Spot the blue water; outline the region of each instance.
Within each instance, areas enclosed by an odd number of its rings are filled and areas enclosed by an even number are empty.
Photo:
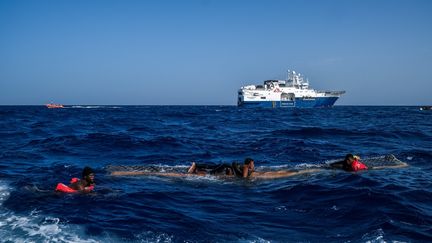
[[[78,106],[63,109],[47,109],[41,106],[2,106],[0,110],[0,242],[7,242],[392,242],[423,242],[432,240],[432,111],[421,111],[416,107],[338,107],[319,109],[243,109],[232,106]],[[363,158],[391,154],[411,165],[405,168],[374,170],[356,173],[330,170],[273,180],[222,179],[210,176],[204,177],[170,178],[154,176],[136,177],[112,177],[106,170],[112,165],[152,165],[162,170],[172,168],[184,171],[191,162],[224,162],[241,161],[246,157],[253,157],[258,170],[268,169],[313,167],[342,157],[347,153],[359,154]],[[80,175],[82,168],[87,165],[96,169],[96,192],[84,195],[66,195],[53,192],[55,185]]]

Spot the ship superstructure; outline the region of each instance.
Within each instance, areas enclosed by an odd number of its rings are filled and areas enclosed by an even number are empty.
[[[325,107],[332,107],[336,101],[346,91],[318,91],[309,87],[309,81],[302,75],[293,71],[288,71],[287,80],[266,80],[263,85],[249,85],[241,87],[238,92],[238,106],[263,107],[293,107],[302,108]]]

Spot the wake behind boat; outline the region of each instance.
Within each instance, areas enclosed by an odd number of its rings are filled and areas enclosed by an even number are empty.
[[[249,85],[241,87],[238,92],[238,106],[253,107],[291,107],[304,108],[327,107],[331,107],[345,91],[318,91],[309,87],[309,81],[302,76],[301,74],[294,71],[288,71],[288,76],[287,80],[266,80],[263,85]]]
[[[432,106],[422,106],[419,108],[421,111],[426,110],[432,110]]]

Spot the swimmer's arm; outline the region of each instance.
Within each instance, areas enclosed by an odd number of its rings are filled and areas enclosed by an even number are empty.
[[[68,187],[74,190],[81,191],[85,188],[84,187],[81,183],[81,180],[78,180],[78,181],[71,183]]]
[[[243,173],[242,177],[244,178],[247,178],[248,176],[248,166],[244,165],[243,168],[243,172],[242,175]]]
[[[409,165],[407,163],[403,162],[401,162],[401,164],[394,165],[380,166],[370,167],[370,169],[379,169],[394,168],[399,168],[408,167]]]
[[[92,191],[94,187],[95,184],[89,185],[91,186],[86,186],[86,182],[82,180],[80,180],[78,181],[73,183],[68,186],[69,187],[77,191],[86,193]]]

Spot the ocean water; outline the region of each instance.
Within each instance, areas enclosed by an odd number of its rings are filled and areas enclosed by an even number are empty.
[[[322,109],[244,109],[233,106],[73,106],[63,109],[47,109],[41,106],[0,106],[0,242],[427,242],[432,240],[432,111],[419,111],[418,107],[361,107],[340,106]],[[364,158],[392,154],[410,165],[406,168],[373,170],[354,173],[325,169],[313,173],[272,180],[244,179],[224,179],[212,176],[174,178],[159,176],[114,177],[107,172],[111,166],[141,166],[155,168],[160,171],[185,171],[192,161],[203,162],[225,162],[242,161],[247,157],[254,158],[257,170],[321,168],[325,163],[342,158],[347,153],[357,154]],[[71,177],[79,177],[84,166],[92,166],[96,172],[96,191],[88,194],[64,194],[53,192],[57,182],[67,183]]]

